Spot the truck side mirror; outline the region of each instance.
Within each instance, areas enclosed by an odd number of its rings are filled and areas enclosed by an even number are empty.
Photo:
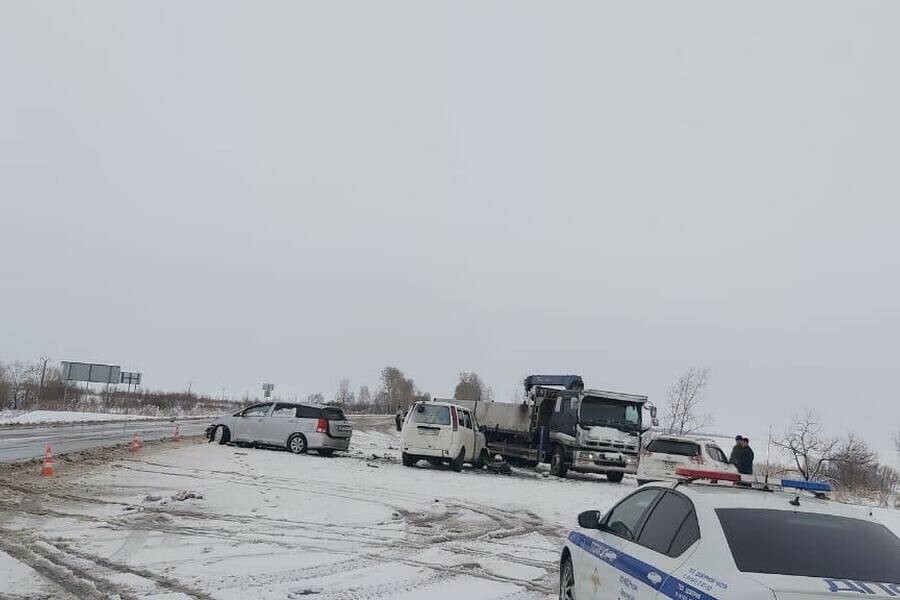
[[[658,427],[659,425],[659,421],[657,417],[653,416],[652,419],[652,424],[654,427]]]

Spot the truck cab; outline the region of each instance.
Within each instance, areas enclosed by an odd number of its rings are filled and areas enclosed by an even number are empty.
[[[649,412],[649,421],[655,420],[655,406],[648,406],[648,399],[644,396],[592,389],[584,390],[543,390],[535,394],[545,403],[550,400],[550,406],[542,412],[549,413],[548,423],[542,435],[546,438],[544,445],[548,452],[552,474],[563,478],[568,470],[591,473],[604,473],[611,482],[620,482],[625,473],[636,473],[641,445],[641,434],[650,428],[644,417],[644,412]]]
[[[611,482],[621,482],[625,473],[636,473],[642,434],[657,424],[656,409],[645,396],[585,388],[582,378],[577,375],[531,375],[524,379],[525,399],[519,403],[472,401],[456,401],[474,412],[484,429],[489,451],[511,460],[535,467],[539,462],[549,462],[554,475],[564,478],[568,470],[604,474]]]

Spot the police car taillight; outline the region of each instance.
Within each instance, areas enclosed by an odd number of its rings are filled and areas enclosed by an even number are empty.
[[[697,469],[682,467],[677,467],[675,473],[679,476],[694,479],[705,479],[723,481],[741,482],[741,475],[736,472],[717,471],[702,469]]]
[[[327,433],[328,429],[328,424],[327,420],[323,418],[319,418],[317,422],[316,433]]]

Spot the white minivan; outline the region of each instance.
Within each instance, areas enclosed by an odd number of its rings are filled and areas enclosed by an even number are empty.
[[[404,466],[413,467],[421,458],[433,464],[448,463],[454,471],[460,472],[464,463],[470,463],[478,469],[487,463],[489,458],[484,436],[475,419],[474,413],[463,407],[450,402],[440,401],[429,401],[415,403],[409,411],[402,428],[402,461]]]

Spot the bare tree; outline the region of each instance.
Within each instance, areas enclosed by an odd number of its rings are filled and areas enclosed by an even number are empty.
[[[324,404],[325,399],[322,393],[317,392],[308,395],[306,401],[311,404]]]
[[[10,390],[10,406],[14,411],[20,407],[21,392],[25,391],[28,368],[25,364],[20,361],[15,362],[7,365],[6,371],[9,382]]]
[[[865,490],[872,489],[876,486],[875,477],[879,466],[876,453],[872,451],[864,441],[860,440],[853,434],[849,434],[845,439],[836,446],[831,459],[823,468],[823,472],[841,487],[846,489]]]
[[[700,413],[698,410],[703,398],[704,392],[709,380],[710,369],[694,367],[684,373],[669,387],[667,395],[668,401],[667,409],[663,419],[663,425],[667,432],[671,434],[682,435],[695,432],[714,423],[713,415],[709,413]]]
[[[395,367],[385,367],[381,374],[381,387],[374,398],[375,409],[381,412],[392,412],[397,407],[407,408],[416,401],[429,398],[429,395],[420,391],[416,388],[413,379],[405,377],[401,370]]]
[[[894,439],[895,446],[897,451],[900,452],[900,431],[898,431],[895,435],[895,441]]]
[[[816,478],[822,471],[825,465],[834,458],[839,439],[826,436],[817,416],[814,412],[809,411],[802,416],[794,416],[792,425],[781,437],[772,441],[773,445],[786,451],[791,457],[804,480],[810,480]]]
[[[477,373],[471,372],[461,372],[459,375],[459,380],[455,388],[454,394],[454,398],[460,400],[468,400],[473,401],[477,400],[486,401],[492,401],[494,396],[491,388],[484,383]]]
[[[364,406],[369,406],[372,402],[372,395],[369,387],[365,385],[360,387],[357,397],[357,401],[360,405]]]
[[[339,387],[334,399],[335,402],[346,406],[351,404],[354,402],[355,398],[348,379],[341,379],[339,383]]]

